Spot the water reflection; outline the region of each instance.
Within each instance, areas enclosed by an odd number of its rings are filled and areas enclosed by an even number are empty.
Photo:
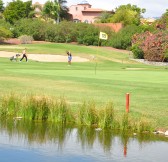
[[[47,155],[47,158],[52,157],[54,162],[56,155],[60,158],[66,157],[68,158],[72,157],[72,161],[78,161],[77,158],[83,158],[88,161],[109,161],[113,159],[117,161],[121,161],[125,158],[129,159],[129,160],[137,155],[139,156],[140,152],[145,154],[143,151],[146,146],[153,146],[153,142],[161,142],[168,144],[168,138],[161,136],[150,134],[139,134],[135,136],[131,133],[131,134],[123,132],[110,130],[95,131],[95,129],[93,128],[84,127],[76,128],[70,125],[66,126],[59,124],[47,122],[32,121],[22,120],[12,120],[2,119],[0,125],[0,148],[4,149],[3,146],[8,146],[8,149],[12,147],[19,148],[23,150],[29,148],[38,150],[40,153],[40,157],[46,155]],[[166,157],[168,158],[167,154],[163,154],[161,159]],[[139,158],[139,160],[145,161],[142,155]],[[70,161],[65,159],[64,159],[64,161]],[[51,162],[52,159],[48,160]]]

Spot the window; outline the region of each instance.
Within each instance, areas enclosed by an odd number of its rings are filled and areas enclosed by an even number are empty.
[[[74,21],[75,23],[82,22],[78,19],[73,19],[73,23]]]
[[[86,23],[89,23],[89,21],[87,20],[83,21]]]
[[[76,7],[76,11],[78,11],[78,7]]]

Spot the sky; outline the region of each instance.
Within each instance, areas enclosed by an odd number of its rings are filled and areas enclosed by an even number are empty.
[[[124,5],[129,4],[129,3],[133,5],[137,5],[137,7],[144,8],[146,9],[146,13],[142,15],[143,17],[148,18],[155,17],[159,17],[164,13],[166,12],[166,9],[168,9],[168,0],[87,0],[88,3],[92,5],[92,8],[98,8],[106,10],[115,10],[115,8],[121,6],[119,5]],[[82,2],[82,0],[67,0],[67,2],[66,6],[68,7],[72,5],[75,5]],[[32,3],[38,2],[43,4],[48,0],[31,0],[34,2]],[[11,2],[13,0],[3,0],[4,3],[7,4],[7,2]],[[26,1],[28,0],[24,0],[22,1]]]

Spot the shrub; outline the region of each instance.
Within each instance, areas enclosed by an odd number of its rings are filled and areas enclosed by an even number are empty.
[[[55,42],[56,40],[57,34],[57,30],[56,26],[53,26],[53,24],[47,24],[46,29],[45,35],[45,39],[46,41]]]
[[[168,49],[166,49],[166,51],[164,53],[164,61],[168,61]]]
[[[18,37],[22,35],[30,35],[32,36],[34,40],[45,40],[46,23],[40,20],[36,19],[21,19],[17,21],[16,21],[14,25],[13,33],[15,37]]]
[[[0,40],[1,40],[12,37],[12,32],[9,30],[3,27],[0,27]]]
[[[144,54],[141,48],[136,44],[134,44],[131,48],[132,53],[133,51],[133,57],[136,59],[143,59],[144,58]]]
[[[63,21],[58,24],[46,24],[45,40],[53,42],[70,42],[78,40],[75,38],[77,37],[76,24],[72,22]]]
[[[78,23],[76,27],[77,31],[77,41],[79,44],[92,45],[97,43],[98,45],[98,41],[99,29],[93,25],[89,24],[85,24],[81,23],[79,25]]]
[[[134,25],[129,25],[131,26],[127,26],[121,30],[117,33],[114,33],[111,37],[109,44],[111,46],[115,48],[122,49],[126,49],[130,47],[131,45],[132,36],[136,33],[138,33],[142,32],[142,28]]]
[[[48,24],[46,27],[45,37],[45,41],[56,42],[58,42],[58,35],[57,32],[58,34],[57,27],[55,26],[53,26],[53,24]]]
[[[77,34],[76,27],[76,23],[66,21],[62,21],[59,25],[60,30],[64,31],[65,42],[71,42],[76,41]]]
[[[42,21],[38,19],[36,19],[32,21],[32,24],[30,24],[30,31],[29,29],[30,33],[27,35],[32,35],[34,39],[34,40],[38,40],[43,41],[45,40],[45,36],[46,28],[45,29],[46,25],[46,22]]]
[[[22,45],[23,44],[31,44],[33,40],[33,37],[31,36],[25,35],[23,35],[19,37],[19,39]]]
[[[0,19],[0,27],[4,27],[6,29],[10,30],[11,27],[12,29],[12,25],[4,20],[5,19]]]
[[[164,61],[165,57],[165,55],[164,55],[168,47],[168,32],[160,31],[151,35],[145,39],[143,48],[142,48],[144,52],[144,58],[150,61]]]
[[[138,44],[138,45],[142,50],[144,53],[144,58],[149,61],[167,61],[167,57],[168,41],[168,31],[158,30],[157,31],[153,33],[149,32],[146,32],[141,34],[137,34],[133,36],[133,38],[132,43],[134,44]]]
[[[95,26],[91,24],[81,23],[77,23],[65,21],[63,21],[58,24],[54,24],[50,22],[45,22],[41,20],[37,19],[22,19],[15,22],[13,31],[14,37],[19,37],[23,35],[30,35],[32,36],[34,40],[43,40],[53,42],[63,43],[72,42],[78,42],[79,44],[92,45],[98,45],[98,41],[99,31],[98,27]],[[108,35],[110,35],[110,31],[106,29],[103,30],[103,31],[107,30]],[[101,43],[106,43],[106,41],[104,42]]]

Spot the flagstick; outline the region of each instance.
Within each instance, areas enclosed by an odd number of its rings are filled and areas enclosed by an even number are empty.
[[[97,66],[97,61],[95,59],[95,74],[96,76]],[[99,49],[100,38],[98,40],[98,47]],[[98,55],[98,51],[97,49],[97,53]]]
[[[102,32],[100,32],[98,42],[97,54],[98,54],[98,50],[100,49],[98,49],[100,45],[99,46],[100,42],[100,38],[101,39],[107,40],[108,39],[108,35],[106,33]],[[96,76],[97,66],[97,61],[95,59],[95,74]]]

